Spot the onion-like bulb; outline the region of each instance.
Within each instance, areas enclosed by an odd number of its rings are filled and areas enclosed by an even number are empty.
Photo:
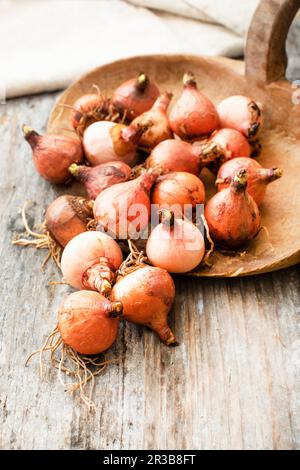
[[[176,340],[167,322],[169,312],[174,301],[175,295],[175,288],[173,280],[166,270],[154,267],[144,266],[128,274],[124,277],[117,281],[112,290],[110,298],[114,301],[120,301],[123,306],[123,318],[128,321],[134,323],[147,326],[157,333],[159,337],[165,344],[170,345],[176,344]]]
[[[89,94],[85,94],[79,97],[75,102],[73,106],[71,121],[73,126],[75,130],[79,130],[80,135],[84,129],[94,122],[101,119],[108,110],[108,101],[99,93],[93,93]]]
[[[263,202],[268,184],[276,180],[282,176],[283,171],[279,168],[263,168],[257,161],[250,158],[239,157],[228,161],[221,166],[218,173],[216,182],[218,191],[220,191],[228,187],[233,179],[235,174],[242,169],[246,169],[248,174],[247,191],[253,198],[258,205],[259,205]]]
[[[234,95],[224,99],[218,104],[217,109],[220,121],[220,126],[223,128],[233,128],[240,132],[250,139],[256,136],[262,124],[262,119],[261,110],[258,104],[251,98],[241,95]]]
[[[70,173],[78,180],[84,184],[87,194],[91,199],[95,199],[104,189],[118,183],[126,181],[131,177],[131,168],[126,164],[120,161],[116,161],[98,165],[94,167],[89,167],[82,165],[72,164],[69,169]]]
[[[123,113],[126,112],[127,120],[132,120],[138,116],[151,108],[160,93],[156,84],[150,80],[148,76],[144,73],[140,73],[137,78],[130,79],[121,84],[113,93],[112,100],[113,105]]]
[[[247,184],[247,171],[242,168],[234,177],[229,187],[215,194],[208,202],[205,209],[205,217],[208,225],[211,238],[221,247],[235,249],[243,245],[252,239],[258,232],[260,228],[260,216],[257,204],[246,190]]]
[[[95,219],[98,223],[101,229],[121,239],[128,239],[126,238],[136,239],[138,234],[147,228],[150,217],[151,210],[150,199],[150,191],[158,176],[157,172],[150,170],[133,180],[113,185],[100,193],[96,198],[93,209]]]
[[[118,269],[123,259],[122,252],[118,244],[109,236],[103,233],[94,231],[88,231],[73,238],[66,246],[63,252],[61,260],[61,268],[65,281],[73,287],[77,289],[86,289],[99,291],[102,294],[109,294],[116,270]]]
[[[176,215],[183,214],[186,206],[187,209],[195,209],[198,204],[204,204],[205,198],[205,188],[201,180],[196,176],[187,172],[173,172],[162,176],[158,179],[153,189],[151,198],[151,202],[161,208],[165,208],[173,210],[176,214]]]
[[[40,175],[48,181],[52,183],[66,183],[70,178],[70,174],[68,170],[69,166],[73,163],[80,163],[83,158],[83,153],[81,144],[79,140],[73,139],[68,137],[51,134],[47,135],[41,135],[29,127],[25,125],[22,127],[24,137],[30,145],[32,149],[32,155],[35,166]]]
[[[122,306],[120,302],[112,302],[99,293],[86,290],[82,290],[71,294],[63,300],[58,312],[58,328],[62,338],[63,342],[79,353],[89,355],[98,354],[105,351],[111,347],[115,341],[117,337],[119,322],[119,317],[122,313]]]
[[[146,161],[147,168],[157,168],[160,172],[162,174],[173,172],[186,172],[198,175],[203,167],[218,158],[219,152],[215,145],[207,145],[204,149],[203,146],[195,146],[181,140],[175,139],[169,139],[163,141],[154,148]]]
[[[184,74],[183,81],[183,92],[172,108],[169,117],[170,126],[174,133],[181,137],[183,139],[188,140],[207,135],[213,132],[219,126],[219,120],[217,111],[211,100],[198,90],[195,77],[191,72]]]
[[[145,112],[136,118],[132,123],[144,125],[142,123],[152,122],[152,126],[143,134],[139,142],[140,146],[148,149],[152,149],[161,142],[167,139],[171,139],[173,135],[169,125],[167,114],[167,110],[173,94],[166,92],[159,96],[155,102],[150,110]]]
[[[53,201],[48,208],[46,212],[45,221],[46,228],[54,239],[63,247],[77,235],[86,231],[88,222],[92,219],[93,215],[92,207],[92,203],[84,198],[70,195],[62,195]]]
[[[85,131],[83,137],[83,144],[85,155],[91,166],[95,166],[103,163],[107,163],[113,161],[121,161],[132,166],[135,160],[137,146],[143,134],[152,124],[151,122],[146,122],[142,125],[138,124],[132,124],[129,126],[106,121],[101,121],[91,124]]]
[[[227,128],[223,128],[214,132],[208,140],[204,147],[209,146],[213,144],[216,146],[216,152],[218,152],[220,161],[223,162],[234,158],[241,157],[251,157],[251,148],[249,143],[245,136],[240,132],[234,129]],[[193,144],[196,145],[197,143]]]
[[[154,266],[162,268],[172,273],[184,273],[193,270],[201,261],[205,252],[205,244],[203,236],[198,228],[192,223],[183,219],[175,219],[173,211],[163,210],[160,213],[161,223],[153,229],[148,239],[146,247],[146,251],[148,259]]]

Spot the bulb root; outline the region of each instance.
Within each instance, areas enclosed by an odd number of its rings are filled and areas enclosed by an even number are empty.
[[[64,389],[67,393],[76,397],[87,406],[88,410],[94,412],[96,408],[95,404],[92,399],[95,382],[95,377],[101,373],[105,369],[108,364],[119,362],[119,358],[115,359],[106,360],[103,353],[95,356],[87,356],[79,354],[69,346],[64,344],[57,326],[47,337],[42,347],[31,353],[25,363],[25,367],[35,355],[39,355],[39,363],[40,377],[44,379],[44,354],[50,351],[50,365],[58,370],[58,378]],[[67,378],[67,381],[63,376],[64,373]]]
[[[26,210],[27,202],[25,202],[22,208],[21,214],[23,223],[26,233],[30,238],[28,239],[19,237],[13,240],[11,244],[24,247],[34,247],[37,249],[48,249],[48,253],[43,261],[41,266],[41,270],[44,271],[45,266],[50,259],[52,258],[58,267],[60,268],[60,262],[62,251],[62,247],[52,238],[50,234],[46,229],[44,223],[42,226],[43,232],[39,233],[32,230],[29,226],[26,214]]]
[[[132,272],[146,265],[147,260],[147,256],[145,256],[144,251],[139,251],[135,244],[134,244],[132,240],[128,239],[127,241],[130,253],[120,266],[117,272],[117,276],[116,281],[117,282],[119,277],[123,277]]]
[[[111,103],[110,99],[103,95],[97,85],[94,84],[93,86],[97,91],[97,95],[102,98],[102,103],[100,106],[96,107],[90,111],[81,113],[79,112],[81,115],[77,126],[76,127],[76,131],[80,138],[82,137],[85,130],[88,126],[95,122],[100,121],[109,121],[113,122],[124,123],[127,117],[127,111],[121,112]],[[66,104],[61,105],[74,111],[74,107]]]

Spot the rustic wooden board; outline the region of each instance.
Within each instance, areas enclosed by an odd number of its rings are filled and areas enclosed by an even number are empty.
[[[48,280],[60,280],[59,273],[53,264],[49,264],[43,276],[38,269],[45,253],[14,247],[9,244],[14,231],[22,232],[20,210],[24,200],[35,200],[38,204],[29,211],[31,224],[42,221],[43,209],[65,188],[54,188],[40,178],[34,170],[28,145],[22,141],[20,126],[25,122],[38,129],[45,127],[49,112],[58,95],[53,94],[9,101],[0,107],[1,185],[0,213],[2,228],[0,232],[1,272],[0,290],[1,300],[0,353],[1,377],[1,422],[0,447],[7,449],[260,449],[300,449],[300,337],[299,333],[300,303],[300,266],[251,278],[229,279],[195,279],[180,277],[176,278],[177,298],[171,317],[171,323],[180,342],[178,348],[170,349],[161,344],[152,333],[128,324],[122,325],[118,342],[110,357],[122,357],[120,366],[112,365],[97,380],[95,396],[98,411],[93,416],[66,395],[54,373],[49,374],[48,383],[39,381],[37,360],[24,369],[25,357],[40,344],[55,323],[55,315],[62,295],[70,290],[67,286],[47,286]]]

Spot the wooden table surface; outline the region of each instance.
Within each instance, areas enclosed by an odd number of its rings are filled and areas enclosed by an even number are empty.
[[[94,399],[97,405],[97,412],[93,415],[66,394],[53,371],[48,373],[48,382],[39,380],[37,359],[24,368],[25,357],[38,346],[55,325],[56,312],[62,296],[72,290],[65,285],[49,286],[49,281],[60,281],[60,273],[53,263],[49,263],[43,275],[39,269],[45,253],[31,248],[23,249],[10,245],[14,232],[22,232],[21,208],[25,200],[36,201],[29,208],[29,221],[33,225],[42,221],[45,207],[65,188],[52,187],[36,174],[27,144],[23,142],[20,129],[23,122],[39,130],[43,129],[57,93],[11,100],[0,107],[0,149],[1,200],[0,204],[1,296],[0,356],[1,374],[1,418],[0,447],[6,449],[300,449],[300,266],[274,273],[251,278],[214,280],[179,277],[175,278],[177,294],[175,306],[171,315],[171,324],[180,342],[179,347],[168,349],[151,332],[129,324],[122,324],[118,341],[109,357],[120,357],[120,365],[111,365],[97,379]],[[292,60],[288,75],[297,79],[297,64]],[[294,58],[298,50],[290,46]]]

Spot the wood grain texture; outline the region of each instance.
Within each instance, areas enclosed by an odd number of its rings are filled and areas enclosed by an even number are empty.
[[[300,6],[300,0],[261,0],[254,14],[248,33],[245,51],[246,61],[246,74],[249,78],[253,78],[262,82],[269,83],[284,79],[287,63],[286,47],[285,46],[286,40],[290,26]]]
[[[295,88],[286,80],[263,86],[255,80],[245,76],[243,72],[243,62],[225,58],[171,55],[152,55],[151,58],[143,56],[119,60],[92,70],[71,85],[60,97],[50,115],[47,128],[49,132],[57,132],[69,134],[71,127],[69,106],[73,105],[75,100],[85,93],[89,93],[95,83],[109,97],[113,89],[130,76],[137,76],[141,69],[157,83],[161,90],[171,90],[174,95],[173,104],[182,91],[182,76],[186,70],[192,70],[202,91],[216,104],[230,95],[239,94],[249,96],[259,103],[263,110],[264,127],[258,139],[263,146],[257,161],[265,168],[284,168],[283,177],[269,186],[261,210],[261,224],[268,230],[261,230],[253,240],[248,244],[243,257],[234,256],[216,249],[211,256],[211,267],[204,263],[200,264],[190,275],[202,277],[229,277],[259,274],[290,266],[300,261],[300,220],[298,214],[300,195],[300,187],[298,183],[298,175],[300,171],[300,161],[298,157],[300,150],[299,138],[300,134],[300,107],[294,100]],[[213,194],[215,190],[214,179],[210,177],[210,182],[206,186],[207,193]],[[287,237],[287,223],[289,228]]]
[[[96,414],[90,414],[65,394],[53,371],[48,373],[48,382],[39,380],[37,362],[24,369],[25,357],[39,345],[55,324],[56,312],[62,296],[71,290],[66,286],[48,286],[49,280],[60,280],[60,274],[53,264],[49,264],[43,276],[39,268],[45,253],[11,246],[13,232],[23,232],[20,211],[25,199],[38,202],[29,212],[31,226],[42,221],[44,208],[66,188],[52,187],[37,175],[31,162],[29,148],[22,140],[20,128],[24,122],[38,129],[45,126],[50,111],[57,96],[53,94],[13,100],[0,107],[0,195],[0,214],[2,225],[0,236],[1,269],[0,278],[1,312],[0,321],[0,412],[0,448],[9,449],[300,449],[300,266],[273,273],[250,278],[228,279],[208,279],[176,278],[177,301],[171,314],[171,323],[180,344],[177,348],[169,349],[161,344],[153,333],[129,324],[122,324],[118,341],[109,356],[120,357],[120,364],[109,367],[98,379],[95,392]],[[294,52],[290,64],[289,77],[297,79],[295,59],[299,50],[297,33],[289,47]]]
[[[25,357],[40,344],[55,323],[56,311],[62,296],[71,289],[66,286],[47,286],[48,280],[59,280],[59,273],[53,264],[49,264],[44,275],[40,274],[40,265],[45,253],[13,247],[10,243],[14,231],[22,232],[20,209],[25,200],[34,200],[38,204],[29,210],[31,224],[37,224],[43,219],[43,208],[66,188],[53,188],[37,175],[31,162],[29,148],[21,136],[20,126],[24,122],[38,129],[44,127],[56,94],[10,101],[1,107],[1,160],[1,197],[0,212],[2,227],[0,234],[1,266],[0,279],[1,299],[0,351],[1,379],[1,421],[0,448],[10,449],[300,449],[300,287],[299,266],[275,273],[250,278],[230,279],[206,279],[176,278],[177,298],[170,320],[181,345],[171,350],[161,344],[152,332],[128,324],[122,325],[118,342],[109,355],[122,357],[120,365],[112,365],[98,379],[94,398],[97,405],[97,414],[91,415],[64,392],[54,372],[49,373],[48,382],[39,380],[37,360],[24,369]]]

